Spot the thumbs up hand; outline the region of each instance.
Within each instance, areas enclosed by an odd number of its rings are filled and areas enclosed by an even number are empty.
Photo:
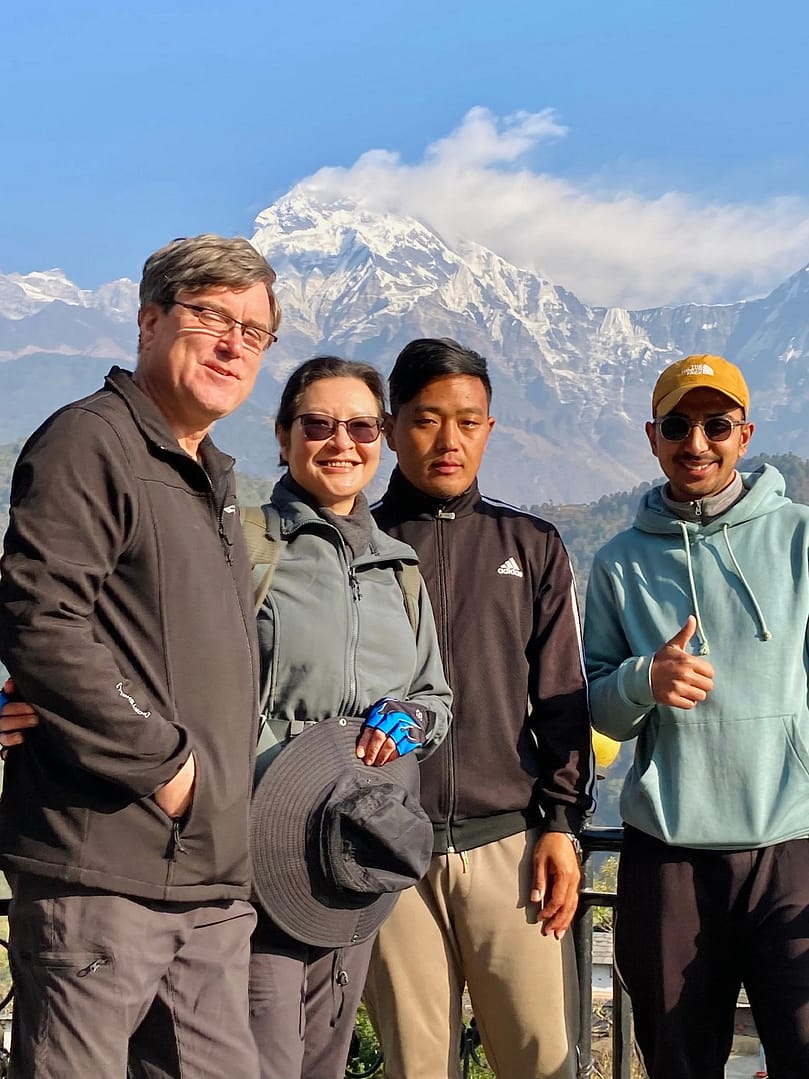
[[[681,629],[655,653],[651,667],[651,684],[654,697],[658,703],[684,709],[691,709],[699,702],[705,699],[713,687],[713,666],[705,660],[686,651],[689,642],[696,631],[696,618],[691,614]]]

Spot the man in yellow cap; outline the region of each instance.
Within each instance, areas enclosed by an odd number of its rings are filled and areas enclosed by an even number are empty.
[[[619,873],[615,960],[633,1001],[636,1038],[650,1079],[721,1079],[731,1047],[737,995],[744,982],[773,1078],[809,1077],[809,706],[807,702],[807,627],[809,623],[809,511],[784,497],[784,480],[769,464],[747,475],[736,470],[753,434],[748,389],[739,368],[719,356],[689,356],[665,369],[656,383],[646,434],[668,482],[645,493],[633,526],[610,541],[595,557],[586,606],[585,642],[594,727],[616,739],[637,739],[634,760],[622,792],[621,809],[626,828]]]

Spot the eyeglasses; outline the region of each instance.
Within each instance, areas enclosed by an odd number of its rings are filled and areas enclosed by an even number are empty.
[[[201,325],[223,336],[231,332],[235,325],[239,327],[245,347],[254,352],[263,352],[279,339],[270,331],[261,327],[244,323],[231,316],[221,312],[201,306],[175,300],[174,304],[191,311],[196,314]]]
[[[747,425],[747,420],[735,421],[726,416],[714,416],[702,421],[695,421],[681,415],[671,414],[653,422],[664,439],[671,442],[681,442],[688,438],[692,429],[697,426],[702,430],[707,440],[714,442],[721,442],[728,439],[734,428]]]
[[[339,426],[344,426],[349,437],[356,443],[370,444],[376,441],[380,436],[384,422],[379,417],[369,416],[362,416],[344,420],[318,414],[301,414],[293,418],[300,421],[305,438],[311,441],[325,441],[334,436]]]

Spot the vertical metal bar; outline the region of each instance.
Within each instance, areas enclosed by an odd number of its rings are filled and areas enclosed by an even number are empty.
[[[593,917],[592,907],[588,904],[580,904],[574,926],[574,940],[578,973],[579,995],[578,1079],[590,1079],[593,1073],[592,1046],[592,936]],[[582,857],[582,865],[584,886],[589,890],[592,886],[593,873],[590,852],[585,850]]]
[[[630,1079],[631,1073],[632,1042],[631,1037],[631,1008],[629,998],[619,981],[614,966],[613,968],[613,1079]]]

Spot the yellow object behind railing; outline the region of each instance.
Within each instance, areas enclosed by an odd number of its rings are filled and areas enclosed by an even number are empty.
[[[620,742],[612,739],[596,731],[592,731],[593,746],[597,767],[603,769],[608,768],[614,761],[618,755],[621,746]]]

